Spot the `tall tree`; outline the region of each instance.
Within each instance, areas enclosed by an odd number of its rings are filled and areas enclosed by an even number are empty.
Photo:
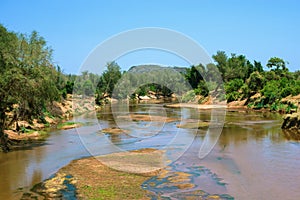
[[[277,57],[273,57],[269,59],[267,65],[268,68],[273,69],[274,66],[276,68],[273,70],[277,71],[281,70],[285,71],[287,70],[286,66],[286,62],[282,59]]]
[[[44,39],[34,32],[28,37],[24,35],[18,35],[12,32],[7,31],[7,29],[0,25],[0,68],[1,72],[0,77],[0,139],[0,143],[4,151],[8,151],[7,141],[4,132],[8,125],[19,119],[26,119],[30,120],[34,117],[40,117],[47,104],[59,98],[59,94],[55,83],[56,72],[55,68],[52,66],[51,55],[52,50],[47,47]],[[9,119],[7,113],[12,113],[13,117]]]
[[[111,97],[112,93],[113,93],[114,87],[119,80],[121,78],[122,74],[120,70],[120,66],[115,62],[111,62],[107,64],[107,68],[103,73],[97,85],[97,95],[96,99],[100,100],[101,99],[105,96],[107,95]]]

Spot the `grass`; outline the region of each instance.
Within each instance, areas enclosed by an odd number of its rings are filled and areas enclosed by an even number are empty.
[[[101,188],[89,186],[84,186],[83,189],[83,193],[87,196],[94,196],[90,199],[93,200],[101,200],[112,199],[116,199],[116,190],[114,186],[111,186],[107,188]]]
[[[59,129],[62,129],[63,127],[77,125],[82,125],[82,123],[70,121],[66,122],[64,122],[57,125],[58,130]]]
[[[47,131],[39,131],[32,129],[28,129],[24,127],[21,127],[21,131],[22,133],[31,134],[35,132],[37,132],[41,135],[47,135],[48,134]]]
[[[61,169],[64,173],[70,174],[75,177],[76,181],[75,185],[77,189],[79,199],[105,200],[138,199],[149,199],[148,195],[149,193],[141,188],[141,184],[149,178],[144,176],[114,170],[104,165],[100,162],[94,158],[88,158],[84,159],[73,161],[67,166]]]

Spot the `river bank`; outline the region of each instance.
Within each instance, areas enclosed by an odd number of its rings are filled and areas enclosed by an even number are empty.
[[[71,95],[67,95],[67,98],[62,100],[61,102],[53,102],[52,105],[48,106],[47,110],[42,118],[43,119],[35,119],[26,121],[22,120],[22,121],[18,120],[11,124],[4,132],[8,141],[9,146],[10,150],[14,150],[14,148],[27,144],[31,143],[31,141],[43,140],[47,136],[49,131],[55,129],[65,130],[70,129],[77,128],[83,125],[83,124],[70,121],[74,116],[78,116],[89,111],[93,111],[100,108],[94,105],[94,98],[90,97],[89,98],[75,97]]]
[[[291,109],[286,109],[282,108],[277,110],[278,111],[271,111],[270,108],[263,108],[257,109],[253,108],[247,104],[247,99],[237,101],[233,101],[225,104],[226,103],[220,104],[199,104],[195,102],[187,103],[183,103],[169,104],[165,105],[165,107],[172,108],[191,108],[203,110],[208,109],[219,109],[238,110],[242,112],[243,110],[247,110],[261,112],[277,112],[281,114],[282,114],[283,122],[281,128],[288,131],[293,132],[297,135],[298,133],[300,138],[300,95],[296,95],[298,96],[289,96],[280,100],[281,104],[284,105],[292,105],[296,107]],[[256,94],[251,97],[251,101],[253,101],[261,95]]]
[[[10,126],[8,130],[4,130],[8,141],[9,141],[10,149],[13,150],[14,146],[19,146],[23,144],[27,144],[35,140],[42,140],[47,137],[47,133],[51,128],[66,129],[78,128],[83,125],[78,123],[68,121],[75,115],[79,115],[85,112],[99,109],[99,106],[96,106],[92,97],[87,98],[77,97],[73,97],[72,95],[68,95],[66,99],[64,99],[60,102],[54,102],[51,107],[49,107],[47,112],[42,120],[35,119],[31,121],[18,121]],[[165,99],[161,97],[158,100],[156,96],[151,95],[147,98],[140,98],[140,101],[146,103],[159,103],[168,102],[164,107],[173,108],[190,108],[201,109],[226,109],[243,111],[244,110],[254,110],[260,112],[270,112],[268,108],[256,109],[250,108],[246,100],[235,101],[225,104],[226,103],[212,104],[212,99],[208,98],[205,103],[199,104],[195,102],[185,103],[171,103],[170,98]],[[290,96],[281,100],[281,103],[285,105],[295,105],[299,108],[290,110],[288,115],[283,115],[283,120],[282,129],[300,133],[300,95],[296,96]],[[279,110],[278,113],[285,114],[286,111]],[[254,95],[252,100],[260,95]],[[109,99],[108,99],[107,102],[116,102]]]

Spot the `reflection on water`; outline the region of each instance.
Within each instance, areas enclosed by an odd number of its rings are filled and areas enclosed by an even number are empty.
[[[6,154],[0,153],[0,199],[18,199],[19,195],[18,188],[28,188],[48,177],[60,168],[72,160],[93,154],[105,154],[113,152],[143,148],[154,148],[167,150],[166,159],[173,161],[168,169],[170,173],[181,172],[192,175],[190,181],[194,186],[185,188],[173,187],[167,179],[160,180],[153,177],[143,184],[143,188],[150,190],[154,195],[163,194],[167,197],[174,198],[189,198],[195,195],[223,194],[222,198],[226,199],[232,196],[238,199],[300,199],[300,193],[299,189],[300,183],[300,144],[292,133],[282,132],[280,128],[281,122],[281,116],[277,114],[242,111],[227,111],[224,127],[217,144],[210,154],[203,159],[198,158],[199,150],[205,136],[206,130],[185,129],[175,127],[183,119],[192,119],[211,120],[210,110],[182,109],[163,108],[164,116],[179,120],[166,123],[157,123],[134,121],[134,126],[123,126],[131,133],[118,135],[104,134],[98,131],[109,127],[115,127],[119,124],[115,119],[123,113],[112,114],[111,109],[107,107],[97,114],[97,120],[87,116],[77,120],[95,123],[78,129],[51,132],[45,143],[41,144],[37,143],[35,147],[16,151]],[[133,105],[127,110],[131,113],[148,115],[150,113],[155,114],[160,105],[156,105],[155,109],[150,105]],[[137,126],[141,131],[146,127],[150,134],[138,137]],[[174,146],[165,149],[170,143]],[[185,150],[183,155],[181,157],[181,150]],[[151,130],[156,133],[151,134]]]

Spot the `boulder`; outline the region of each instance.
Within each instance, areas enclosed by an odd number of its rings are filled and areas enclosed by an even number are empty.
[[[139,96],[139,99],[142,100],[150,100],[151,98],[147,96]]]
[[[284,121],[281,128],[284,129],[291,129],[295,130],[300,131],[300,112],[295,112],[297,113],[289,114],[288,114],[283,117]]]

